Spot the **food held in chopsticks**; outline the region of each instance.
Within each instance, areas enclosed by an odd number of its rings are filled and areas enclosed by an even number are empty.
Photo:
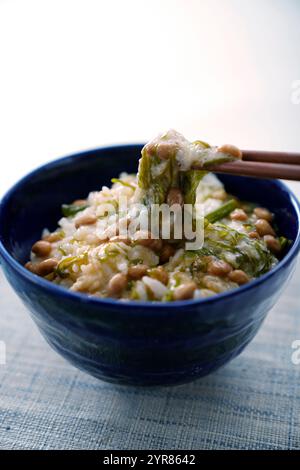
[[[189,142],[180,134],[175,131],[169,131],[150,142],[143,148],[137,175],[122,174],[112,180],[112,186],[90,193],[85,200],[78,200],[62,207],[63,216],[56,231],[52,233],[45,230],[40,241],[32,246],[31,260],[25,266],[34,273],[71,290],[96,296],[139,301],[172,301],[204,298],[241,286],[269,271],[277,262],[288,241],[277,234],[273,214],[266,208],[242,201],[227,193],[223,185],[215,175],[208,172],[207,168],[239,164],[242,154],[240,150],[230,144],[215,148],[202,141]],[[196,249],[187,249],[185,231],[179,238],[175,232],[175,221],[179,219],[182,227],[186,206],[196,206],[196,211],[192,212],[190,227],[197,227],[197,219],[202,214],[203,244]],[[168,221],[171,225],[168,236],[165,235],[167,216],[160,218],[157,232],[152,231],[151,218],[153,207],[162,206],[176,209]],[[148,225],[146,231],[141,224],[146,221]]]

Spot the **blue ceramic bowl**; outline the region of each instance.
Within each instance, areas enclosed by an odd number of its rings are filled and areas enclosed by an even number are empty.
[[[244,177],[220,176],[228,191],[243,199],[256,202],[271,209],[276,215],[279,232],[293,241],[281,262],[270,272],[240,288],[208,299],[176,302],[168,304],[137,302],[125,302],[109,299],[90,298],[83,294],[70,292],[30,273],[22,266],[29,258],[31,245],[40,237],[43,228],[55,229],[57,220],[61,217],[61,204],[80,198],[85,198],[90,191],[99,189],[122,171],[135,172],[142,145],[126,145],[98,149],[57,160],[42,167],[31,173],[14,186],[3,198],[0,210],[0,251],[3,269],[10,284],[27,307],[41,332],[51,346],[74,365],[99,378],[113,382],[138,385],[173,384],[187,382],[212,372],[239,354],[255,335],[268,312],[277,300],[293,271],[300,244],[299,225],[299,206],[293,195],[285,185],[277,181],[259,180]]]

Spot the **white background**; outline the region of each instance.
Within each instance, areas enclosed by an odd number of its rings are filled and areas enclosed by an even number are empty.
[[[217,144],[228,142],[237,144],[242,148],[300,150],[300,106],[291,103],[292,82],[300,78],[300,0],[105,0],[0,0],[0,195],[21,176],[36,166],[54,158],[84,149],[111,143],[147,140],[160,131],[173,127],[192,139],[198,138]]]

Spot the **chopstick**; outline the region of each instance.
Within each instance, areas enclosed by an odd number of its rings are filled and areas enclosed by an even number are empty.
[[[246,150],[242,150],[242,159],[245,161],[252,161],[259,162],[274,163],[291,164],[300,165],[300,154],[298,153],[278,152],[264,151]]]
[[[238,161],[230,162],[219,165],[212,166],[211,168],[208,167],[204,168],[217,173],[229,173],[235,175],[248,176],[258,178],[285,179],[288,180],[296,180],[300,181],[300,166],[298,165],[281,164],[258,162],[251,162],[240,160]]]
[[[275,152],[244,150],[242,153],[242,160],[238,160],[213,166],[204,168],[217,173],[227,173],[237,175],[248,176],[258,178],[284,179],[289,180],[295,180],[300,181],[300,153]]]

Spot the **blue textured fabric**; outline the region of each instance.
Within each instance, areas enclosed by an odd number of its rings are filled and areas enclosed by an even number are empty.
[[[294,365],[291,359],[293,352],[291,344],[300,337],[299,267],[283,296],[268,316],[258,335],[240,356],[218,372],[188,385],[158,388],[138,388],[112,385],[95,379],[75,369],[52,351],[40,335],[28,314],[0,272],[0,340],[6,343],[6,365],[0,365],[0,449],[7,449],[300,449],[300,365]]]

